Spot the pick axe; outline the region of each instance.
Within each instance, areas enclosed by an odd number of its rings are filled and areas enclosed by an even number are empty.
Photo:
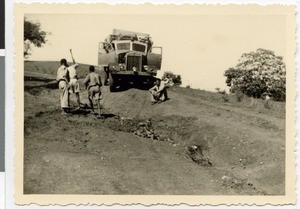
[[[75,60],[73,56],[72,49],[70,49],[70,52],[73,63],[75,63]]]

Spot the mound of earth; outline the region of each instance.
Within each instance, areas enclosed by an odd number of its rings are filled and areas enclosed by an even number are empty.
[[[220,94],[198,90],[175,87],[167,89],[171,100],[151,106],[149,91],[131,88],[125,91],[110,93],[107,87],[102,87],[103,97],[101,103],[105,119],[96,119],[87,108],[69,115],[62,115],[59,106],[59,91],[54,87],[53,74],[41,71],[41,66],[48,66],[51,72],[58,68],[53,63],[31,62],[25,65],[25,79],[24,106],[25,110],[24,135],[24,193],[29,194],[137,194],[226,195],[281,195],[285,193],[285,114],[284,103],[271,102],[267,108],[263,101],[247,98],[240,102],[236,101],[234,96],[229,96],[228,101],[223,100]],[[82,88],[81,99],[83,103],[87,103],[87,92]]]

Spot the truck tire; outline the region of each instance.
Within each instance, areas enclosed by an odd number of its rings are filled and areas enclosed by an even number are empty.
[[[104,72],[104,76],[105,80],[104,81],[104,85],[107,86],[110,84],[108,83],[109,77],[109,68],[105,66],[104,68],[103,66]]]
[[[155,84],[156,79],[154,77],[150,77],[147,82],[147,87],[148,89],[152,88]]]
[[[111,73],[109,73],[109,80],[108,84],[110,89],[110,92],[115,92],[116,91],[116,87],[115,82]]]

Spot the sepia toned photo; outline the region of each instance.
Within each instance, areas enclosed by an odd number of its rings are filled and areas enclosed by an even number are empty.
[[[289,204],[295,202],[295,158],[294,154],[295,138],[294,121],[295,77],[295,10],[294,6],[274,5],[263,6],[255,5],[167,5],[133,5],[79,4],[75,5],[57,4],[17,4],[15,8],[15,77],[16,83],[15,184],[17,204],[108,204],[176,204],[185,203],[190,205],[211,204]]]

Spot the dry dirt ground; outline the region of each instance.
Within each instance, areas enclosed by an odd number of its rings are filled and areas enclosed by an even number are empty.
[[[155,105],[150,105],[150,97],[147,91],[133,88],[120,92],[110,93],[107,87],[103,87],[103,98],[101,102],[106,119],[98,119],[89,113],[89,109],[62,116],[59,105],[59,91],[53,81],[59,62],[25,62],[24,93],[25,112],[24,125],[24,194],[126,194],[213,195],[280,195],[285,193],[285,103],[268,102],[244,97],[240,102],[234,95],[224,95],[201,90],[173,87],[168,90],[171,100]],[[87,65],[81,65],[79,69],[81,79],[87,72]],[[81,98],[83,103],[87,103],[87,91],[82,87]]]

